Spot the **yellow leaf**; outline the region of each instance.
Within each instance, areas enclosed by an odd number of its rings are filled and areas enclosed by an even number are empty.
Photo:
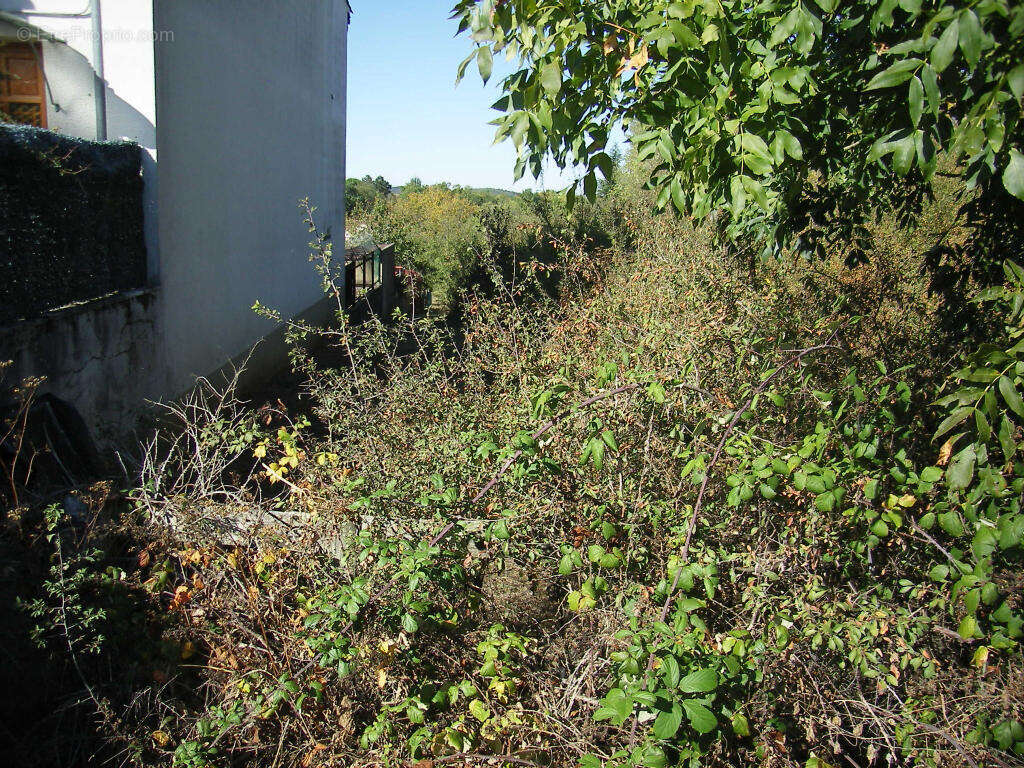
[[[633,68],[640,69],[648,63],[649,59],[648,48],[645,43],[629,60],[628,65]]]
[[[377,671],[377,683],[378,687],[382,689],[386,686],[387,680],[387,672],[385,668],[379,667]]]
[[[152,731],[151,737],[155,745],[160,748],[167,748],[171,742],[170,736],[165,732],[161,730]]]
[[[180,655],[182,660],[187,660],[196,654],[196,646],[194,642],[190,641],[186,641],[182,646]]]
[[[901,497],[900,497],[898,501],[901,506],[907,508],[913,507],[917,500],[912,494],[907,494]]]
[[[937,466],[944,466],[949,462],[954,445],[954,438],[950,438],[941,446],[937,460]]]

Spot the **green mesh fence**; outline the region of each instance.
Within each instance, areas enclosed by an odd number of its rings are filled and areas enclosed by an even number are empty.
[[[146,254],[143,230],[141,147],[129,142],[90,142],[31,127],[0,124],[0,322],[33,317],[52,309],[116,292],[143,287],[146,281]]]

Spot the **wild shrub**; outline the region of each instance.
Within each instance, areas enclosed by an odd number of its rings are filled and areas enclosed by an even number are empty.
[[[441,185],[405,192],[397,197],[377,200],[367,218],[371,232],[378,242],[394,242],[397,253],[407,266],[422,274],[436,310],[443,314],[450,309],[460,286],[464,284],[481,255],[486,252],[486,240],[481,226],[479,206]]]
[[[464,290],[460,325],[402,318],[323,330],[292,326],[296,367],[307,375],[308,418],[247,414],[229,397],[211,401],[231,406],[202,413],[137,497],[139,513],[175,522],[127,578],[149,586],[168,625],[161,636],[181,662],[164,685],[144,688],[119,722],[142,762],[199,767],[243,764],[358,765],[490,762],[509,765],[634,766],[1017,765],[1024,751],[1021,582],[1024,464],[1020,462],[1024,271],[1008,263],[1003,286],[977,297],[985,343],[944,333],[943,303],[927,295],[920,248],[896,245],[851,271],[843,258],[752,265],[719,246],[706,228],[644,212],[640,167],[622,173],[607,202],[615,249],[545,231],[548,254],[508,247],[514,271],[486,261],[487,290]],[[317,355],[305,342],[316,332],[334,353]],[[215,468],[216,481],[197,482],[196,463]],[[557,270],[557,295],[544,275]]]
[[[266,525],[232,544],[199,539],[191,527],[174,555],[187,597],[176,610],[178,634],[204,678],[202,706],[179,704],[158,730],[175,764],[201,766],[276,759],[313,765],[475,760],[541,765],[912,765],[1016,764],[1024,747],[1021,712],[1021,465],[1020,271],[1009,266],[1007,288],[984,293],[982,310],[1006,325],[980,352],[936,341],[942,307],[924,297],[922,282],[889,279],[893,266],[922,254],[889,254],[851,272],[842,261],[769,265],[753,271],[685,222],[636,214],[627,178],[610,203],[627,212],[615,236],[631,246],[613,253],[562,240],[555,260],[492,279],[492,291],[464,295],[465,321],[456,332],[428,320],[339,328],[325,337],[345,353],[339,367],[325,369],[301,351],[313,418],[250,442],[264,509],[306,521],[294,530]],[[551,268],[562,272],[559,297],[530,286]],[[172,501],[146,494],[153,508]]]

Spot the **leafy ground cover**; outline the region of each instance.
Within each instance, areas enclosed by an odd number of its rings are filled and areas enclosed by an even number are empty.
[[[444,765],[659,766],[1020,765],[1024,754],[1021,545],[1024,275],[1012,262],[995,286],[963,285],[973,304],[928,291],[927,250],[940,235],[960,236],[941,194],[912,236],[889,220],[878,225],[870,261],[851,268],[843,257],[748,264],[717,244],[711,233],[670,216],[651,216],[644,167],[632,161],[598,206],[568,213],[553,197],[537,201],[528,219],[485,220],[474,236],[487,246],[459,299],[456,326],[426,320],[338,328],[326,336],[340,363],[326,368],[299,343],[310,331],[295,327],[295,368],[305,376],[306,413],[250,407],[214,389],[178,408],[179,426],[154,446],[132,500],[83,528],[58,508],[20,530],[48,541],[45,588],[23,601],[41,642],[82,685],[112,755],[144,765]],[[255,510],[265,522],[232,532],[222,526]]]

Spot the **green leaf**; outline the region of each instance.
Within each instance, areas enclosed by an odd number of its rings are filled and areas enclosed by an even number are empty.
[[[510,534],[506,520],[502,519],[497,521],[490,526],[490,534],[492,538],[500,540],[507,540],[510,538]]]
[[[794,159],[800,160],[803,156],[802,147],[798,139],[792,134],[787,131],[778,131],[776,135],[781,137],[782,143],[785,153]]]
[[[679,685],[681,672],[678,662],[674,656],[665,656],[661,662],[661,672],[665,680],[666,686],[670,689],[674,689]]]
[[[1024,96],[1024,64],[1020,64],[1012,70],[1007,76],[1007,82],[1014,97],[1019,100]]]
[[[559,561],[558,570],[561,575],[568,575],[572,573],[573,569],[573,561],[571,555],[567,554],[561,557]]]
[[[915,75],[910,81],[908,89],[908,108],[912,125],[917,128],[924,106],[924,88],[921,79]]]
[[[947,479],[952,489],[964,489],[968,487],[973,479],[977,455],[973,444],[958,453],[947,469]]]
[[[457,85],[461,82],[465,75],[466,70],[470,62],[478,55],[476,50],[475,50],[461,62],[457,70],[456,85]]]
[[[665,752],[662,748],[655,745],[650,745],[644,749],[640,763],[645,768],[666,768],[668,765],[668,758]]]
[[[672,180],[670,185],[672,202],[676,209],[681,214],[685,214],[686,210],[686,198],[679,177],[675,176]]]
[[[942,73],[950,64],[958,43],[959,25],[958,20],[954,19],[944,31],[931,51],[930,59],[932,66],[937,73]]]
[[[746,190],[743,181],[744,176],[740,175],[734,175],[730,181],[730,197],[733,217],[738,217],[745,207],[746,201]]]
[[[610,720],[617,725],[621,725],[633,711],[633,703],[621,688],[612,688],[603,699],[602,706],[596,711],[594,716],[596,720]]]
[[[610,180],[614,173],[614,163],[609,155],[603,151],[593,156],[590,161],[591,167],[596,165],[606,180]]]
[[[981,409],[975,409],[975,417],[976,427],[979,439],[982,442],[987,442],[991,436],[991,427],[986,417]]]
[[[774,27],[768,43],[768,47],[772,48],[788,38],[793,34],[801,17],[799,6],[794,8],[778,23]]]
[[[959,45],[969,65],[973,67],[979,62],[983,39],[983,33],[978,18],[972,9],[966,9],[959,18]]]
[[[977,623],[977,621],[974,616],[969,615],[962,620],[959,626],[958,633],[963,640],[968,640],[972,639],[979,634]]]
[[[403,630],[408,633],[411,634],[415,633],[419,628],[419,624],[413,615],[408,613],[405,613],[402,618],[401,623]]]
[[[952,510],[939,515],[939,521],[940,527],[948,534],[954,537],[962,536],[964,532],[963,524],[957,512]]]
[[[749,132],[745,132],[739,136],[743,162],[754,174],[763,175],[770,172],[774,161],[768,146],[760,136]]]
[[[673,703],[671,710],[661,712],[655,720],[653,728],[653,733],[656,738],[666,740],[670,739],[676,735],[682,722],[683,715],[683,711],[681,707],[678,703]]]
[[[831,512],[835,507],[835,497],[832,491],[827,491],[817,495],[815,499],[815,507],[824,512]]]
[[[973,412],[974,408],[970,406],[966,406],[956,410],[941,422],[933,438],[936,440],[951,431],[958,425],[965,421]]]
[[[998,384],[998,388],[1004,400],[1011,410],[1020,417],[1024,417],[1024,403],[1019,394],[1013,381],[1004,375],[999,378]]]
[[[1006,460],[1012,460],[1016,452],[1017,448],[1016,443],[1013,438],[1013,428],[1005,413],[1002,417],[998,433],[998,438]]]
[[[679,690],[684,693],[705,693],[713,691],[717,688],[719,681],[717,673],[711,669],[701,669],[690,673],[679,682]]]
[[[938,80],[936,72],[932,66],[926,65],[922,70],[921,77],[927,99],[928,106],[933,115],[937,116],[941,105],[941,97],[938,85]]]
[[[477,60],[480,76],[486,85],[491,76],[493,65],[492,53],[488,46],[482,46],[478,49]]]
[[[749,720],[741,713],[737,712],[732,717],[731,723],[735,734],[741,738],[749,737],[750,733]]]
[[[976,533],[972,541],[972,551],[977,559],[981,560],[992,554],[998,547],[998,537],[994,529],[987,527],[980,527]]]
[[[681,703],[683,708],[692,727],[700,734],[707,734],[714,730],[717,726],[717,720],[712,712],[706,707],[698,702],[691,700],[683,700]]]
[[[865,89],[869,91],[892,87],[899,85],[909,80],[915,72],[923,63],[920,59],[912,58],[898,61],[882,72],[874,76],[869,82]]]
[[[603,568],[610,569],[616,568],[620,566],[622,561],[620,556],[612,552],[608,552],[601,557],[598,562],[598,565]]]
[[[913,135],[908,135],[902,139],[893,143],[893,167],[899,175],[904,176],[908,173],[912,165],[916,152],[916,143]]]
[[[1010,158],[1006,168],[1004,169],[1002,177],[1003,185],[1008,192],[1019,199],[1024,200],[1024,155],[1015,149],[1010,149]]]
[[[562,83],[562,70],[560,62],[550,62],[544,65],[541,70],[540,80],[543,87],[549,94],[554,95],[560,91]]]
[[[491,716],[491,712],[481,699],[475,699],[470,702],[468,709],[473,716],[482,723],[486,721]]]

